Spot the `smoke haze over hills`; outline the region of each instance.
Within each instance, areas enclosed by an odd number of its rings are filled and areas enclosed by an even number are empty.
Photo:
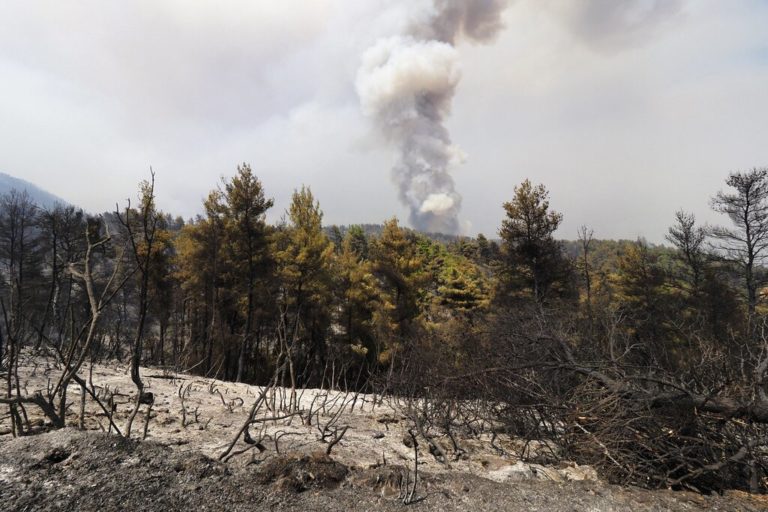
[[[5,173],[0,172],[0,194],[6,194],[14,190],[21,192],[26,191],[32,201],[39,206],[45,208],[50,208],[57,204],[67,204],[66,201],[30,182],[17,178]]]

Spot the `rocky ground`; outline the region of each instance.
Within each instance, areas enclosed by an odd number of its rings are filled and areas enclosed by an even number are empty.
[[[401,510],[403,489],[412,478],[414,448],[407,446],[406,424],[394,402],[375,404],[373,397],[306,390],[300,397],[302,409],[320,409],[311,423],[298,417],[264,423],[262,428],[251,428],[251,435],[261,441],[263,453],[254,448],[223,463],[217,459],[242,424],[260,388],[144,369],[143,373],[155,400],[145,442],[103,433],[109,421],[89,400],[84,419],[86,431],[79,431],[79,387],[70,388],[73,404],[68,429],[50,432],[41,424],[41,434],[14,439],[7,432],[7,419],[0,410],[0,454],[0,510],[105,510]],[[624,488],[601,483],[592,469],[568,464],[553,467],[525,464],[516,458],[520,448],[512,438],[497,441],[504,454],[491,447],[489,439],[459,439],[464,454],[445,465],[424,450],[412,507],[419,510],[539,510],[543,511],[768,510],[767,500],[741,493],[707,497],[691,493]],[[117,392],[118,403],[114,421],[124,431],[131,395],[130,381],[124,366],[94,366],[92,380],[102,392]],[[28,392],[44,388],[56,368],[37,359],[22,369]],[[349,428],[328,458],[320,429],[330,424],[335,429]],[[143,437],[144,416],[134,423],[133,437]],[[239,441],[234,452],[254,446]],[[275,414],[265,409],[259,417],[270,417]]]

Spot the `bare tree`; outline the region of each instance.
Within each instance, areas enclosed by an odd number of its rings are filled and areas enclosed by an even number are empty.
[[[132,209],[129,201],[124,213],[116,212],[119,221],[125,230],[139,277],[138,318],[131,354],[131,379],[137,389],[137,393],[134,408],[127,421],[125,434],[130,438],[132,425],[142,403],[152,404],[150,395],[144,393],[144,384],[141,378],[139,369],[142,358],[142,351],[150,299],[149,292],[150,285],[151,267],[155,255],[158,227],[161,217],[155,207],[155,198],[154,194],[155,176],[154,171],[150,169],[151,179],[141,184],[141,191],[140,202],[138,211]]]
[[[6,398],[9,402],[14,432],[22,428],[21,415],[25,415],[22,402],[11,402],[14,395],[18,396],[21,392],[18,371],[20,351],[27,334],[31,289],[27,279],[32,277],[28,267],[32,264],[31,257],[34,250],[34,236],[33,227],[36,222],[37,209],[26,192],[13,191],[0,197],[0,262],[3,268],[3,277],[7,280],[5,297],[0,297],[0,303],[5,333],[5,354],[3,352],[2,334],[0,334],[0,368],[5,355],[5,364]]]
[[[580,263],[581,270],[583,274],[586,296],[587,312],[589,323],[591,328],[593,320],[592,307],[592,284],[591,265],[589,256],[594,234],[593,230],[588,228],[585,224],[578,229],[578,239],[581,245],[582,253]]]
[[[77,375],[91,351],[98,336],[100,321],[106,308],[132,274],[122,276],[121,264],[122,252],[116,258],[116,263],[104,282],[97,278],[97,273],[94,269],[98,253],[111,242],[111,237],[105,224],[99,219],[90,219],[84,229],[86,242],[82,261],[69,264],[67,272],[85,288],[89,313],[87,320],[77,329],[71,316],[68,343],[48,343],[54,351],[62,369],[58,377],[50,383],[46,391],[38,391],[31,395],[23,394],[18,383],[18,373],[13,373],[17,383],[0,402],[9,405],[12,411],[16,408],[28,404],[38,406],[54,428],[61,428],[65,426],[65,416],[68,408],[67,391],[69,384],[73,381],[77,382],[111,418],[110,413],[100,401],[92,387],[88,389],[85,380]],[[17,414],[14,418],[14,433],[18,435],[24,433],[21,418]],[[102,234],[102,226],[106,232]],[[45,341],[52,341],[45,337]]]
[[[735,226],[731,228],[717,227],[712,230],[712,235],[718,242],[715,247],[725,258],[740,267],[746,290],[748,313],[748,326],[751,330],[754,324],[755,311],[760,299],[759,290],[766,281],[765,273],[760,268],[765,261],[768,244],[768,168],[755,168],[746,172],[731,173],[726,181],[727,185],[735,191],[731,193],[719,192],[712,200],[712,208],[716,211],[727,215]]]

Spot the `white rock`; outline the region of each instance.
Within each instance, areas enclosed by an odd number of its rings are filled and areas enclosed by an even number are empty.
[[[512,465],[508,465],[488,473],[488,478],[498,482],[510,482],[530,480],[545,480],[558,482],[569,481],[598,481],[597,472],[591,466],[573,466],[562,469],[558,469],[535,464],[527,464],[523,462],[518,462]]]
[[[563,476],[566,481],[598,481],[599,479],[597,472],[592,466],[584,466],[574,465],[557,471]]]

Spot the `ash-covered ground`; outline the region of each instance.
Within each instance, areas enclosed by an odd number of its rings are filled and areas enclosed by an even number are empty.
[[[311,423],[298,416],[262,423],[249,429],[263,451],[239,440],[233,452],[252,448],[224,463],[217,460],[243,424],[261,388],[143,368],[144,378],[155,399],[145,441],[129,440],[102,431],[109,425],[105,414],[88,399],[83,432],[75,428],[79,423],[79,386],[70,387],[72,404],[66,430],[49,431],[31,407],[32,422],[39,425],[40,434],[15,439],[9,434],[7,417],[0,425],[0,509],[9,511],[110,510],[403,510],[403,491],[413,476],[414,450],[407,442],[407,423],[392,400],[376,404],[374,397],[315,390],[298,391],[302,410],[318,410]],[[444,464],[422,447],[413,507],[419,510],[624,511],[679,510],[768,511],[768,501],[739,492],[721,496],[703,496],[688,492],[652,491],[614,486],[598,481],[592,469],[568,464],[552,467],[524,464],[516,457],[521,447],[513,438],[499,439],[491,447],[490,438],[458,438],[463,453]],[[122,429],[129,414],[133,391],[125,365],[94,365],[92,379],[101,393],[115,392],[118,401],[113,421]],[[28,392],[44,388],[55,369],[43,359],[33,359],[21,372]],[[328,438],[323,441],[321,430],[330,424],[333,429],[349,428],[327,457]],[[143,437],[144,414],[134,422],[133,438]],[[258,417],[270,417],[277,414],[264,408]]]

